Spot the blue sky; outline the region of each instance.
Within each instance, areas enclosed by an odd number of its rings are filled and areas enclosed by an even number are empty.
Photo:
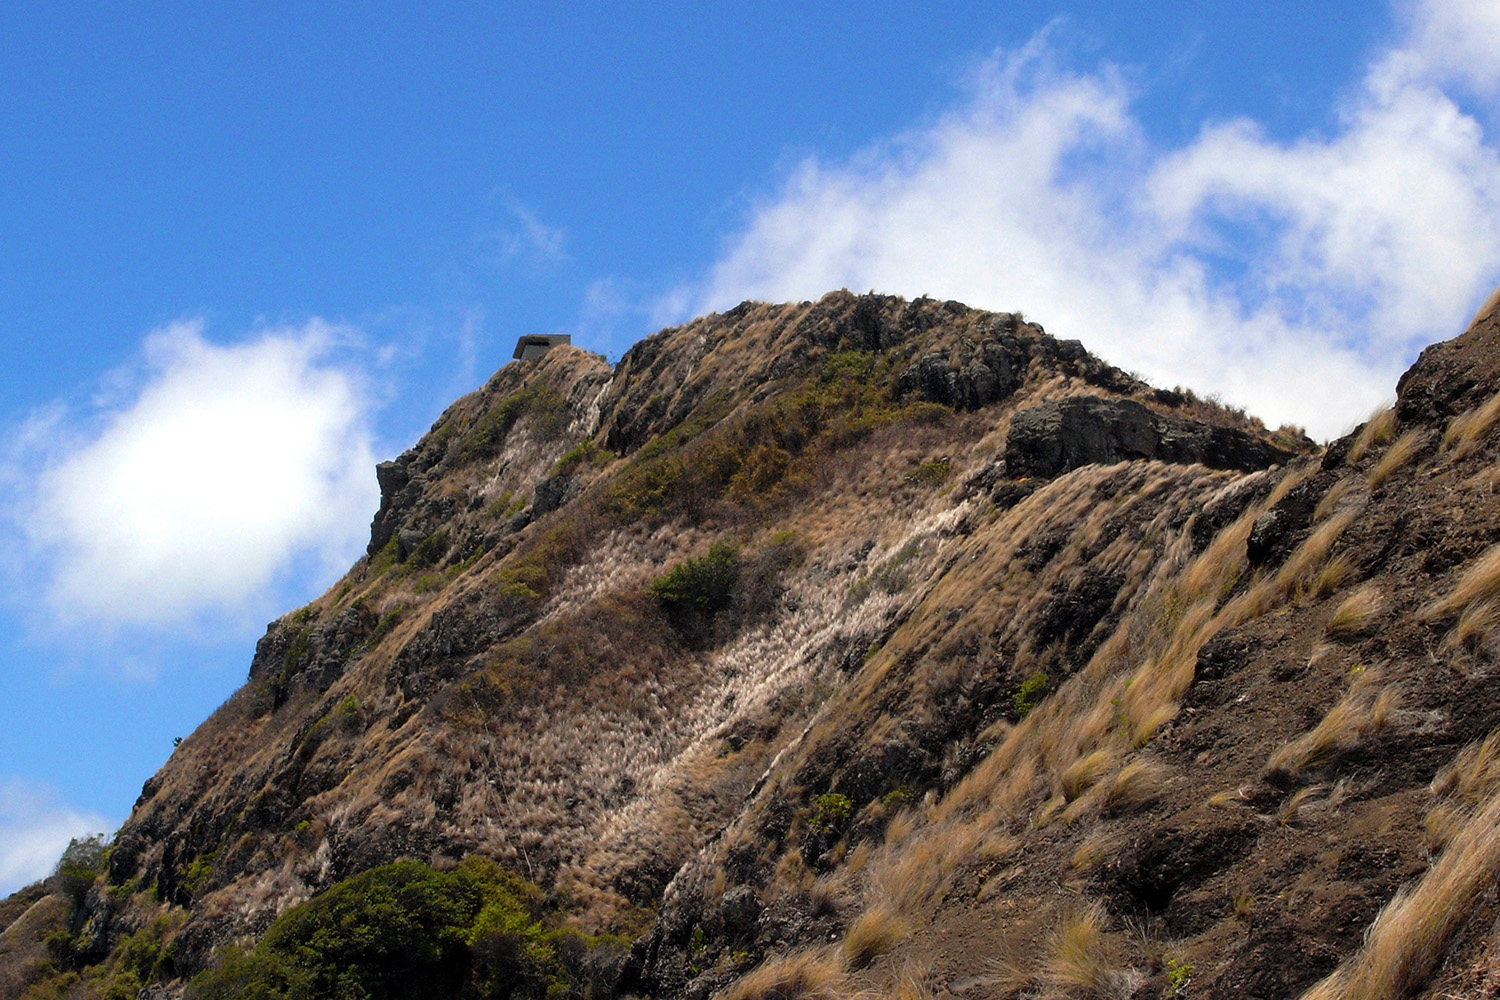
[[[518,333],[561,330],[613,358],[652,329],[747,298],[806,299],[842,285],[1016,310],[1163,384],[1188,384],[1328,439],[1380,404],[1423,344],[1455,334],[1500,277],[1500,165],[1493,110],[1500,77],[1500,1],[1442,0],[1398,3],[952,3],[581,5],[560,14],[494,4],[46,4],[21,1],[0,10],[0,386],[0,474],[10,547],[0,639],[0,891],[45,873],[71,834],[115,827],[173,744],[240,684],[264,622],[312,597],[360,553],[376,500],[373,463],[410,445],[447,404],[506,361]]]

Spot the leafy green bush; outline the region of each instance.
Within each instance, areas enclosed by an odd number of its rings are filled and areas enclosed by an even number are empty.
[[[1017,713],[1023,717],[1031,711],[1045,694],[1049,683],[1048,676],[1042,672],[1038,672],[1023,681],[1013,698],[1013,702]]]
[[[73,838],[63,853],[49,884],[49,890],[67,898],[75,908],[81,906],[90,888],[107,867],[108,837],[101,833],[84,838]]]
[[[811,824],[816,832],[827,833],[842,829],[852,815],[852,802],[846,795],[830,792],[818,796],[814,803],[814,812]]]
[[[407,561],[415,568],[422,568],[433,565],[446,556],[449,548],[449,531],[445,528],[437,531],[423,539],[412,552]]]
[[[605,449],[601,449],[592,439],[586,439],[566,452],[555,464],[552,471],[553,475],[562,475],[571,473],[581,465],[590,464],[601,466],[605,465],[615,457],[613,453]]]
[[[373,647],[379,644],[400,622],[403,612],[403,607],[398,605],[381,615],[367,642],[368,647]]]
[[[558,935],[542,924],[541,891],[485,859],[472,858],[444,873],[416,861],[400,861],[355,875],[278,917],[254,950],[225,949],[217,967],[194,978],[186,994],[193,1000],[381,1000],[468,997],[522,998],[537,1000],[569,994],[573,982],[554,945]]]
[[[652,580],[649,586],[650,591],[662,605],[670,609],[693,610],[710,615],[728,605],[740,571],[740,561],[737,547],[728,542],[720,541],[713,544],[705,556],[686,559],[667,573]]]

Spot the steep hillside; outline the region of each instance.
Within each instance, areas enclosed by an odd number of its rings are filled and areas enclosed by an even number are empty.
[[[1397,405],[1328,450],[1180,390],[1156,390],[1021,319],[947,303],[834,293],[815,303],[744,306],[648,337],[616,365],[569,347],[508,367],[448,410],[414,448],[378,470],[383,495],[367,555],[325,596],[273,624],[258,646],[247,685],[177,748],[106,852],[80,845],[69,876],[14,896],[0,910],[0,994],[34,996],[429,995],[827,997],[866,992],[897,996],[1490,996],[1500,749],[1500,706],[1488,681],[1500,588],[1493,425],[1500,416],[1500,321],[1485,313],[1464,337],[1429,349],[1401,382]],[[411,899],[442,913],[409,925],[450,929],[412,953],[329,950],[330,927],[400,926]],[[311,956],[374,976],[321,986]]]

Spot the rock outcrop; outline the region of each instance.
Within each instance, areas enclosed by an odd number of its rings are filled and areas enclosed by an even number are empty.
[[[1039,476],[1048,478],[1091,464],[1112,464],[1124,461],[1153,460],[1179,464],[1203,464],[1210,468],[1251,471],[1287,462],[1295,454],[1240,428],[1212,426],[1178,417],[1166,416],[1134,400],[1076,394],[1017,411],[1012,418],[1005,451],[1006,471],[1014,476]]]

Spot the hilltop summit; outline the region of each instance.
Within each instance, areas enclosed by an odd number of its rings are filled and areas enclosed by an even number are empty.
[[[943,302],[835,292],[814,303],[744,305],[648,336],[614,365],[568,344],[504,367],[377,473],[382,493],[366,554],[326,595],[270,624],[240,689],[153,776],[107,852],[78,851],[68,875],[21,892],[0,906],[0,994],[16,996],[465,996],[727,998],[1122,996],[1479,996],[1490,987],[1500,704],[1489,683],[1500,576],[1495,424],[1500,418],[1499,320],[1485,311],[1464,337],[1429,349],[1402,380],[1396,406],[1327,449],[1182,389],[1156,389],[1021,317]]]

